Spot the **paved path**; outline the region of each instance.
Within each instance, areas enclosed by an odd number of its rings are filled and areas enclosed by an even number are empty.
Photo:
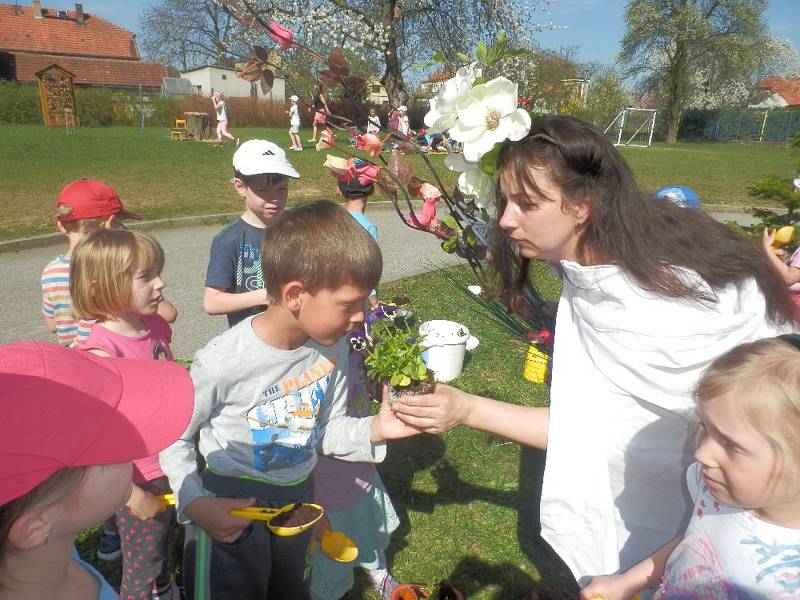
[[[167,257],[164,276],[167,285],[165,294],[179,311],[178,321],[174,324],[173,351],[176,357],[189,358],[208,341],[228,327],[224,316],[209,316],[201,309],[205,272],[211,240],[223,225],[217,224],[201,226],[149,231],[163,246]],[[55,337],[47,332],[40,315],[41,292],[39,279],[42,268],[66,246],[50,246],[29,250],[0,254],[0,344],[25,339],[55,341]],[[403,224],[390,205],[376,205],[368,209],[368,215],[378,228],[384,263],[382,282],[390,281],[456,263],[458,259],[443,252],[434,236],[412,230]]]
[[[179,311],[179,317],[174,327],[173,350],[176,357],[189,358],[210,339],[226,329],[227,323],[224,316],[209,317],[202,309],[203,284],[211,240],[222,224],[150,231],[163,246],[167,257],[164,275],[167,286],[165,294]],[[54,337],[45,330],[40,314],[40,275],[42,267],[62,250],[64,246],[51,246],[0,255],[0,343],[29,339],[55,341]],[[375,205],[371,207],[368,214],[378,228],[384,263],[382,282],[391,281],[456,263],[459,259],[442,251],[436,238],[431,235],[414,231],[402,224],[391,205]],[[739,212],[714,214],[720,220],[736,220],[744,225],[752,222],[752,216]]]

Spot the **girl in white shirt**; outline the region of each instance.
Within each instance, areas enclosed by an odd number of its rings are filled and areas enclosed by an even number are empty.
[[[718,356],[737,345],[797,329],[794,307],[782,283],[763,254],[746,239],[700,211],[687,210],[672,203],[656,202],[640,191],[631,170],[603,133],[577,118],[558,116],[535,121],[525,139],[504,144],[499,158],[498,223],[492,255],[505,301],[520,312],[531,259],[549,261],[562,275],[563,287],[556,320],[550,407],[517,406],[469,394],[441,384],[432,395],[404,398],[392,408],[407,423],[434,434],[464,424],[547,451],[540,511],[542,535],[566,563],[580,585],[595,575],[628,569],[685,530],[692,508],[683,480],[694,446],[690,425],[694,413],[693,390],[701,372]]]
[[[223,144],[223,136],[233,141],[237,148],[239,145],[239,138],[236,138],[228,132],[228,120],[227,109],[222,92],[216,89],[212,95],[212,100],[216,113],[216,117],[218,122],[216,131],[217,137],[216,147],[221,147]]]
[[[695,455],[696,462],[687,471],[687,483],[695,507],[686,532],[623,574],[596,578],[580,593],[583,599],[623,600],[649,586],[659,585],[653,600],[672,598],[723,599],[741,598],[783,600],[800,597],[800,439],[797,434],[800,429],[800,335],[787,335],[742,345],[715,360],[701,378],[696,393],[703,434]]]

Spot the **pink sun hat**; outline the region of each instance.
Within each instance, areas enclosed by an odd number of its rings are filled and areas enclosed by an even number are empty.
[[[24,342],[0,345],[0,506],[29,492],[63,468],[121,463],[156,454],[173,443],[184,431],[192,414],[194,393],[191,379],[185,368],[174,362],[162,361],[104,358],[49,343]]]

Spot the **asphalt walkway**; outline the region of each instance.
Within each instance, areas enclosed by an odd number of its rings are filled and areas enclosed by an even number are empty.
[[[226,329],[227,323],[225,316],[209,316],[202,310],[202,297],[209,250],[212,238],[224,225],[218,223],[211,225],[149,230],[165,249],[166,258],[164,277],[166,283],[165,296],[178,308],[179,316],[173,327],[173,352],[176,357],[189,358],[215,336]],[[0,253],[0,275],[2,282],[0,289],[0,343],[24,340],[55,341],[55,336],[47,332],[41,317],[41,299],[40,276],[42,268],[58,254],[66,249],[66,243],[12,252]],[[368,216],[377,225],[384,264],[382,281],[387,282],[457,263],[457,258],[442,251],[435,236],[413,230],[404,225],[389,204],[381,205],[377,204],[368,208]]]

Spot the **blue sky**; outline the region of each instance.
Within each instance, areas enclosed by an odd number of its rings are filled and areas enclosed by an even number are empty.
[[[568,26],[564,31],[547,31],[536,34],[536,38],[543,47],[556,49],[562,46],[579,46],[577,58],[583,62],[598,61],[605,64],[612,64],[619,49],[619,42],[624,34],[623,12],[626,0],[558,0],[550,7],[550,17],[555,24]],[[150,2],[131,0],[83,0],[84,12],[94,13],[134,32],[139,32],[139,16]],[[765,15],[771,32],[775,36],[792,40],[796,48],[800,49],[800,0],[771,0]],[[74,1],[60,0],[42,0],[43,7],[48,8],[74,10]],[[30,0],[17,0],[20,4],[29,5]]]

